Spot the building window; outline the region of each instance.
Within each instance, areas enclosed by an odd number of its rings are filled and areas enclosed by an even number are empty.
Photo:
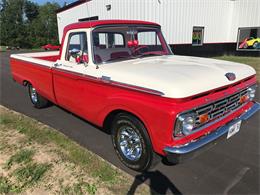
[[[204,27],[193,27],[192,40],[192,45],[195,46],[201,46],[203,45],[204,31]]]
[[[240,28],[238,29],[237,44],[237,50],[246,51],[260,51],[260,27],[248,27],[244,28]]]

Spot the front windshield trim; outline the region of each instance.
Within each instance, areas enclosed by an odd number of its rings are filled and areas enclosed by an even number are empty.
[[[92,60],[95,65],[110,64],[108,63],[120,62],[117,60],[107,61],[99,62],[101,63],[96,63],[94,56],[95,54],[94,49],[93,36],[93,32],[98,29],[101,28],[108,27],[127,27],[131,28],[140,27],[146,27],[150,28],[159,29],[162,36],[161,35],[162,40],[165,44],[166,49],[168,54],[164,54],[160,56],[169,55],[173,55],[173,53],[165,39],[161,30],[161,26],[156,25],[142,24],[108,24],[109,25],[104,25],[98,26],[92,29],[90,34],[91,42],[92,56]],[[137,56],[136,57],[132,56],[124,59],[126,60],[123,61],[136,59],[140,58],[144,58],[144,56]],[[145,56],[146,57],[155,57],[153,56]]]

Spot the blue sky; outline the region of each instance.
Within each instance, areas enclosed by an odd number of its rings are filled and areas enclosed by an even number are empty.
[[[77,0],[30,0],[30,1],[38,3],[40,5],[45,4],[47,2],[56,2],[60,4],[62,7],[64,4],[64,2],[69,3],[75,2]]]

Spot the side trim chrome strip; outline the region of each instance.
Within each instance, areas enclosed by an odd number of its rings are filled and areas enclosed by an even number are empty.
[[[147,93],[160,96],[166,95],[164,93],[159,91],[147,88],[145,88],[129,84],[127,84],[115,81],[111,81],[110,84],[118,87],[126,88],[132,90],[134,90]]]
[[[52,69],[63,73],[70,74],[75,75],[73,76],[78,76],[89,79],[97,81],[99,79],[96,77],[92,76],[81,73],[80,72],[76,72],[68,70],[62,69],[58,67],[55,67]]]
[[[81,73],[71,71],[62,69],[56,67],[52,68],[57,71],[59,71],[65,73],[72,74],[78,76],[98,82],[101,82],[105,84],[118,87],[132,90],[137,91],[154,95],[161,96],[165,95],[164,93],[159,91],[147,88],[137,86],[129,84],[119,82],[111,80],[109,77],[105,76],[100,77],[96,77],[88,75]]]

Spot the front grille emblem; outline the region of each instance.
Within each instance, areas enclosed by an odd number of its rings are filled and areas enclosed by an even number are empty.
[[[229,81],[232,81],[236,79],[236,75],[234,73],[230,72],[226,73],[225,75]]]

